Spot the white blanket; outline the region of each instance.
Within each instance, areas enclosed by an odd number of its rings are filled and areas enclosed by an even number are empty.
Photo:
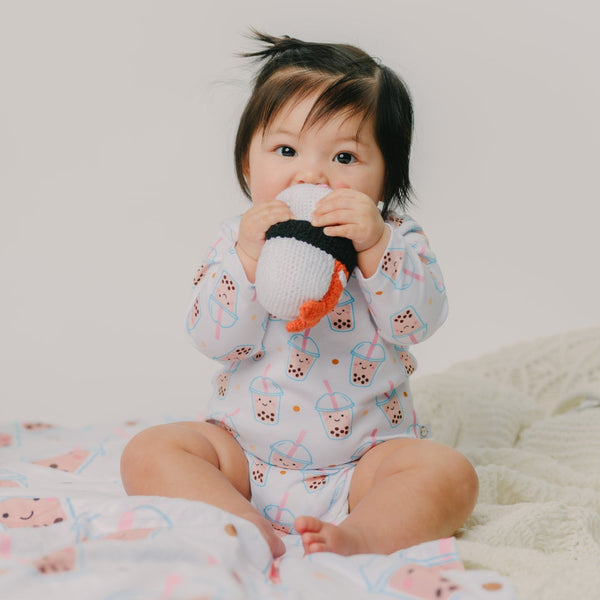
[[[494,568],[510,578],[520,598],[533,600],[600,599],[600,327],[516,345],[472,361],[456,365],[441,375],[427,376],[415,382],[415,393],[420,402],[421,419],[431,421],[438,440],[457,447],[475,464],[480,480],[480,495],[476,509],[457,541],[458,552],[469,568]]]

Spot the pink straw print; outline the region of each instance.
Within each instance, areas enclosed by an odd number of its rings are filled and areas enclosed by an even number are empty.
[[[221,306],[219,306],[217,318],[217,323],[215,333],[215,337],[218,341],[220,339],[221,323],[222,318],[223,310]]]
[[[424,282],[423,281],[425,280],[424,276],[421,275],[415,272],[405,268],[403,268],[403,273],[418,281]]]
[[[178,575],[169,575],[165,584],[164,590],[160,600],[168,600],[168,598],[173,597],[173,593],[177,587],[181,582],[184,576]]]
[[[227,418],[233,417],[239,413],[241,409],[238,407],[233,411],[221,417],[219,421],[222,424],[226,424],[225,422]]]
[[[335,395],[328,381],[324,379],[324,384],[330,397],[331,401],[332,404],[335,410],[338,410],[338,405],[336,399],[335,400]]]
[[[307,432],[308,431],[304,430],[302,431],[301,431],[297,439],[293,444],[287,455],[289,459],[290,458],[294,456],[301,444],[301,443],[305,436]]]
[[[275,521],[279,523],[281,523],[281,517],[289,496],[289,492],[286,492],[282,498],[281,502],[279,504],[278,509],[275,516]]]
[[[310,331],[310,327],[303,332],[302,349],[304,352],[306,349],[308,337]]]
[[[272,364],[268,364],[265,369],[263,373],[263,378],[262,382],[265,393],[268,393],[268,391],[267,374]]]
[[[8,559],[10,556],[11,540],[9,536],[4,535],[0,535],[0,558]]]
[[[375,334],[367,352],[367,358],[371,358],[372,355],[376,345],[377,345],[378,339],[378,333],[379,332],[375,331]]]
[[[393,381],[389,380],[390,391],[383,394],[388,399],[392,397],[395,390],[394,389],[394,385]]]
[[[118,525],[118,531],[127,531],[132,529],[134,521],[134,511],[127,511],[121,515]]]

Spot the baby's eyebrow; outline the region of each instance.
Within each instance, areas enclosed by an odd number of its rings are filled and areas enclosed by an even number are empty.
[[[268,135],[282,135],[290,137],[294,137],[296,138],[300,135],[298,134],[300,133],[289,130],[290,129],[280,128],[274,129],[268,128],[265,132],[265,136]]]
[[[333,139],[333,143],[338,144],[351,144],[361,146],[368,146],[368,142],[364,142],[362,137],[359,133],[347,134],[342,133]],[[294,131],[285,127],[278,127],[276,128],[269,128],[263,133],[263,137],[280,136],[291,138],[298,139],[302,136],[302,132]]]
[[[359,136],[355,135],[350,135],[346,136],[341,136],[337,138],[336,139],[337,142],[342,143],[352,143],[362,145],[366,145],[361,140]]]

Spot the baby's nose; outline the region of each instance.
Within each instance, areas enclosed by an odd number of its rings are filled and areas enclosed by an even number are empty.
[[[294,178],[294,184],[308,183],[317,185],[321,184],[328,185],[328,179],[326,175],[323,170],[316,168],[312,167],[298,170]]]

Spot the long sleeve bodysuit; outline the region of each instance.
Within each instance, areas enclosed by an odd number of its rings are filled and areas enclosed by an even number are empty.
[[[428,429],[417,422],[408,380],[416,365],[408,347],[426,339],[444,322],[448,310],[443,277],[422,229],[409,217],[390,216],[385,222],[392,234],[376,274],[367,279],[355,268],[336,307],[313,328],[293,335],[286,330],[284,321],[272,318],[257,301],[255,289],[246,277],[235,250],[240,217],[225,222],[196,275],[186,326],[194,346],[207,356],[222,363],[223,368],[213,383],[206,420],[225,428],[242,445],[248,459],[253,501],[281,531],[290,532],[294,514],[310,514],[335,521],[347,493],[352,467],[373,445],[401,436],[424,437]]]

